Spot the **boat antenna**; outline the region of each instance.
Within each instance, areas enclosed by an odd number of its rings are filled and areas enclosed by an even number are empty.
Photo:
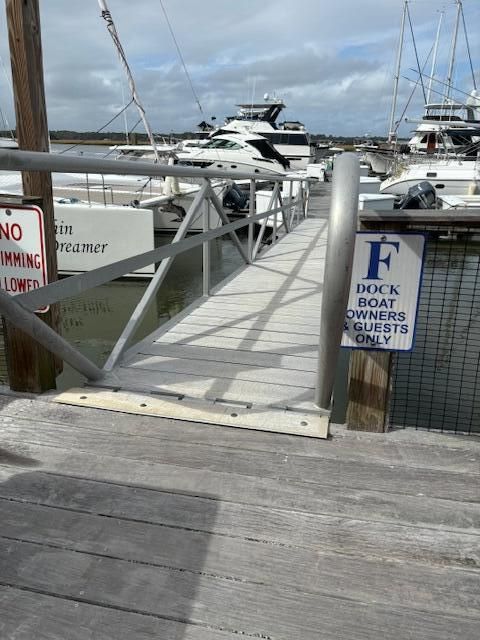
[[[415,37],[414,35],[410,12],[407,4],[407,13],[412,39],[417,66],[420,73],[420,82],[422,89],[424,101],[426,102],[426,96],[425,89],[423,81],[423,76],[421,72],[419,59],[418,54]]]
[[[390,118],[388,141],[392,142],[394,135],[395,114],[398,91],[398,87],[403,46],[406,14],[407,12],[408,0],[405,0],[403,9],[400,33],[397,52],[396,69],[394,79],[394,85]]]
[[[473,67],[469,42],[466,25],[464,12],[463,10],[463,6],[460,2],[462,20],[465,39],[466,45],[469,61],[471,72],[473,84],[473,89],[476,90],[477,88],[475,75]]]
[[[107,29],[111,36],[123,66],[127,75],[129,86],[131,91],[132,99],[138,110],[146,131],[155,156],[156,162],[161,163],[161,161],[151,128],[146,116],[145,110],[138,95],[132,73],[129,66],[123,47],[120,40],[112,17],[105,0],[98,0],[101,11],[101,17],[107,22]]]
[[[179,45],[174,32],[164,5],[163,1],[159,0],[161,8],[165,17],[166,22],[177,51],[179,58],[190,86],[191,90],[200,112],[203,116],[203,110],[198,96],[196,92],[190,75],[188,70],[183,56]]]
[[[442,24],[445,13],[445,11],[443,8],[439,13],[440,13],[435,42],[431,68],[427,96],[427,104],[430,103],[431,98],[432,86],[433,78],[435,74],[437,58],[438,48],[439,41],[441,29]]]

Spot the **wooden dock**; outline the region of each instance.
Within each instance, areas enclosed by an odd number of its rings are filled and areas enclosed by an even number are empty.
[[[100,408],[144,413],[232,426],[284,432],[326,438],[328,431],[328,416],[313,403],[316,378],[322,284],[328,229],[327,213],[330,199],[330,183],[317,186],[310,200],[309,217],[260,256],[255,263],[244,268],[212,296],[204,299],[179,320],[158,330],[130,351],[126,359],[101,382],[98,389],[78,389],[62,395],[61,401]]]
[[[181,320],[145,340],[111,376],[104,388],[86,388],[61,396],[62,405],[48,396],[35,399],[0,394],[0,640],[234,640],[240,637],[273,640],[453,640],[477,640],[480,626],[480,575],[479,440],[406,430],[385,434],[354,433],[336,426],[329,441],[264,431],[292,431],[309,435],[326,435],[326,419],[313,405],[328,191],[320,191],[310,205],[313,216]],[[95,403],[110,410],[75,405]],[[162,412],[178,419],[152,417]],[[250,428],[233,429],[211,423]]]
[[[329,441],[124,414],[0,395],[0,639],[7,640],[236,640],[243,638],[278,640],[386,640],[477,640],[480,623],[480,510],[478,502],[480,442],[476,439],[407,430],[386,434],[355,433],[336,427]]]

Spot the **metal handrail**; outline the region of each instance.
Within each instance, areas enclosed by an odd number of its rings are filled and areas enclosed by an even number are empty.
[[[55,281],[40,288],[14,296],[26,309],[34,310],[48,304],[53,304],[73,295],[77,295],[89,289],[94,288],[151,264],[157,263],[166,258],[173,257],[202,244],[204,242],[218,238],[229,233],[261,221],[295,204],[302,204],[298,198],[292,205],[288,204],[238,220],[209,231],[196,234],[177,243],[163,246],[98,268],[90,271],[70,276],[61,280]]]
[[[291,182],[305,181],[306,177],[301,177],[256,171],[252,172],[241,172],[224,169],[202,169],[184,166],[135,161],[122,161],[105,159],[69,156],[41,152],[12,150],[0,150],[0,169],[11,171],[41,171],[67,173],[90,173],[120,175],[136,175],[154,177],[169,177],[217,178],[266,180],[272,182],[292,181]]]
[[[249,248],[246,253],[235,232],[239,229],[248,226],[251,236],[254,222],[260,222],[280,212],[285,222],[285,233],[289,232],[295,213],[301,204],[303,216],[306,216],[304,193],[302,185],[296,199],[289,198],[287,203],[258,214],[254,213],[254,203],[250,203],[249,215],[245,219],[229,222],[220,202],[203,170],[198,170],[204,177],[204,185],[197,194],[171,244],[80,274],[56,281],[38,289],[13,297],[4,294],[0,295],[0,311],[14,324],[22,323],[26,331],[52,352],[63,359],[89,379],[99,379],[114,366],[124,351],[128,342],[144,316],[171,264],[173,257],[201,244],[207,252],[210,240],[229,234],[242,257],[247,264],[255,260]],[[95,365],[51,329],[44,334],[44,323],[36,317],[33,311],[46,305],[54,303],[105,283],[148,265],[161,262],[143,297],[137,306],[102,370]],[[223,223],[221,227],[208,230],[189,238],[185,237],[190,223],[205,203],[214,207]],[[52,160],[51,154],[28,152],[15,152],[19,160],[15,162],[15,170],[30,169],[48,171],[53,165],[57,167],[59,163]],[[145,175],[144,166],[148,167],[148,173],[164,170],[157,165],[145,164],[138,173]],[[255,179],[265,179],[256,174],[250,180],[250,198],[255,194]],[[0,169],[11,162],[0,150]],[[306,183],[308,194],[309,182],[305,179],[289,177],[282,177],[287,181],[301,181]],[[176,175],[172,166],[168,165],[166,175]],[[118,171],[118,161],[113,161],[117,173],[126,174],[125,170]],[[122,161],[122,167],[129,169],[132,163]],[[66,170],[63,156],[61,167],[53,170]],[[106,170],[102,162],[94,161],[97,172],[99,163]],[[83,173],[86,167],[75,168]],[[34,328],[34,333],[28,328],[31,324]],[[206,257],[203,262],[208,265]],[[74,158],[81,161],[85,158]],[[141,163],[135,162],[136,167]]]
[[[321,311],[321,320],[319,341],[317,382],[315,394],[315,404],[324,409],[330,409],[331,399],[349,295],[358,215],[358,199],[360,179],[360,171],[358,157],[352,153],[344,153],[336,159],[333,174],[332,194],[329,218],[329,227],[325,265]]]

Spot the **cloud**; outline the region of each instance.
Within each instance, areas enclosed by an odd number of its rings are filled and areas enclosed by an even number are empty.
[[[109,0],[109,5],[153,128],[161,132],[192,130],[200,119],[215,115],[220,122],[225,115],[232,115],[236,104],[274,92],[288,103],[287,117],[304,121],[310,131],[344,135],[383,134],[387,131],[392,89],[394,61],[402,4],[401,0],[297,0],[293,3],[288,0],[162,0],[204,109],[203,116],[199,111],[182,68],[158,0]],[[40,0],[48,117],[51,129],[95,130],[109,120],[123,105],[122,90],[128,95],[123,72],[95,0]],[[423,0],[410,5],[419,57],[423,62],[432,48],[441,0]],[[480,57],[480,46],[474,27],[480,20],[480,4],[475,0],[463,0],[474,61]],[[456,82],[469,89],[470,81],[463,35],[460,33]],[[439,73],[445,73],[454,8],[448,5],[440,56]],[[13,124],[13,106],[6,79],[0,69],[0,106]],[[416,64],[408,28],[401,73],[415,80],[415,73],[408,70]],[[0,22],[0,54],[5,65],[10,66],[5,21]],[[421,114],[423,99],[418,88],[408,112],[412,115]],[[409,96],[411,85],[402,79],[399,94],[399,113]],[[120,118],[109,129],[121,131],[124,122]],[[138,119],[134,109],[127,113],[130,125]]]

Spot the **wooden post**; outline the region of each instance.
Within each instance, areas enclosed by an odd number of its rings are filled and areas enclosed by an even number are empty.
[[[387,431],[390,398],[391,394],[391,377],[393,356],[391,352],[368,350],[351,350],[350,359],[348,389],[348,402],[346,419],[347,429],[380,433]],[[379,224],[367,225],[361,221],[359,226],[361,230],[369,230],[399,232],[398,224],[383,221]]]
[[[16,117],[16,126],[19,149],[49,152],[49,141],[44,88],[39,6],[38,0],[6,0],[6,11],[8,27]],[[51,354],[22,332],[8,324],[7,351],[10,385],[12,389],[19,391],[40,392],[55,387],[56,373],[61,370],[60,364]],[[22,175],[24,195],[39,198],[44,214],[44,221],[48,278],[50,282],[57,279],[57,267],[51,175],[44,172],[30,172],[24,171]],[[58,331],[60,318],[58,305],[54,305],[42,317],[51,327]]]
[[[391,372],[392,354],[388,352],[374,351],[352,350],[350,360],[348,398],[347,423],[348,429],[375,432],[385,432],[388,427],[388,412],[391,384]]]

